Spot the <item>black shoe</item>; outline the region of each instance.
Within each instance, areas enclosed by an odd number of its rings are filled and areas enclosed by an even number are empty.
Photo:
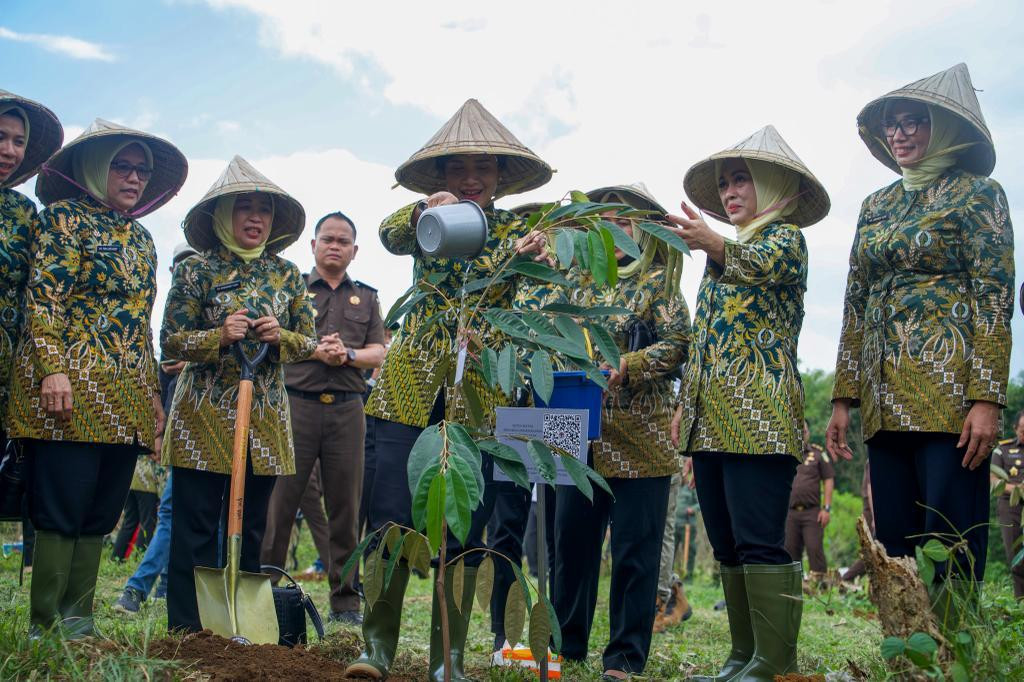
[[[725,609],[726,607],[726,602],[724,599],[719,601],[714,605],[713,609],[716,611],[720,611]]]
[[[339,623],[344,625],[359,626],[363,625],[363,615],[361,611],[355,610],[337,612],[333,611],[329,614],[329,622]]]
[[[140,610],[142,601],[144,600],[144,595],[139,591],[130,587],[126,587],[118,600],[113,607],[115,611],[134,614]]]

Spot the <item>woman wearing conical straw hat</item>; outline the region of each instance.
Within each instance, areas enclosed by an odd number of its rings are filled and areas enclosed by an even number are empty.
[[[203,198],[187,213],[183,226],[188,243],[200,253],[183,261],[175,269],[163,319],[161,342],[164,355],[188,362],[178,377],[169,417],[165,456],[173,467],[171,549],[168,570],[168,626],[169,630],[201,631],[193,570],[197,566],[218,567],[218,556],[226,556],[227,538],[221,535],[218,551],[218,520],[226,517],[240,364],[230,348],[237,342],[251,358],[265,342],[271,351],[254,372],[239,569],[259,574],[259,558],[269,499],[277,476],[295,473],[288,398],[285,391],[283,364],[305,360],[324,349],[317,344],[314,325],[315,314],[298,267],[277,254],[300,237],[306,216],[300,203],[237,155]]]
[[[707,264],[699,291],[690,350],[673,427],[675,440],[690,455],[700,505],[714,556],[720,562],[732,643],[728,659],[717,677],[702,679],[767,680],[796,670],[796,647],[801,615],[801,564],[794,562],[784,548],[784,530],[792,481],[803,451],[803,392],[797,364],[797,344],[803,321],[807,271],[807,251],[801,230],[823,219],[831,206],[825,189],[770,124],[741,142],[694,165],[683,179],[686,193],[699,209],[736,226],[736,239],[725,239],[684,203],[685,217],[668,216],[690,248],[707,253]]]
[[[12,379],[8,418],[9,437],[23,439],[29,466],[29,517],[37,530],[31,596],[30,622],[34,634],[58,627],[64,636],[77,637],[93,634],[93,597],[104,536],[114,528],[124,505],[138,457],[151,450],[164,421],[152,341],[151,312],[156,290],[156,253],[151,235],[137,220],[169,200],[184,183],[188,165],[182,153],[162,138],[97,119],[84,133],[48,159],[36,183],[36,195],[45,205],[32,246],[33,266],[25,297],[26,322],[21,334]]]
[[[964,599],[976,598],[987,556],[989,455],[998,438],[1000,412],[1005,405],[1010,352],[1014,278],[1013,235],[1006,196],[998,183],[988,177],[994,166],[996,153],[965,64],[960,65],[898,89],[869,103],[858,115],[859,133],[873,155],[903,178],[867,197],[862,206],[851,255],[827,444],[830,454],[846,453],[850,408],[859,406],[868,451],[877,536],[891,556],[908,556],[937,533],[962,533],[969,553],[957,552],[950,563],[938,562],[932,592],[940,625],[958,629],[957,612],[949,610],[949,586]]]
[[[643,673],[650,648],[658,594],[659,566],[672,477],[680,472],[681,459],[670,441],[674,376],[686,358],[690,339],[690,313],[679,292],[682,253],[638,230],[634,233],[632,221],[611,211],[603,215],[636,239],[641,252],[638,259],[616,248],[619,282],[613,289],[597,288],[588,276],[577,278],[572,289],[555,290],[549,303],[563,297],[566,302],[585,307],[614,306],[628,308],[632,314],[610,317],[607,326],[622,356],[619,365],[610,369],[609,390],[605,395],[601,437],[591,445],[591,466],[607,480],[613,495],[595,488],[592,502],[573,486],[557,486],[553,603],[563,632],[562,654],[569,660],[586,661],[598,592],[602,545],[606,531],[611,527],[611,598],[609,605],[610,637],[602,656],[604,679],[615,680]],[[666,210],[653,198],[643,183],[598,188],[587,194],[591,201],[624,205],[654,213],[650,220],[665,221]]]
[[[410,309],[387,354],[380,375],[367,405],[367,414],[375,418],[377,465],[369,506],[368,528],[378,529],[390,521],[412,526],[411,501],[405,466],[412,446],[424,428],[445,418],[467,422],[467,407],[446,380],[434,381],[434,376],[448,371],[439,364],[458,336],[452,325],[431,323],[432,316],[444,307],[444,298],[458,298],[467,266],[478,277],[490,277],[511,254],[540,254],[547,244],[542,234],[529,232],[522,218],[493,206],[494,198],[538,188],[549,180],[553,171],[475,100],[468,100],[429,142],[395,171],[398,183],[427,197],[400,210],[384,220],[379,230],[382,243],[392,254],[413,256],[416,281],[427,277],[439,292],[425,297]],[[474,201],[487,215],[488,235],[480,255],[471,261],[448,258],[426,259],[417,247],[415,225],[424,208],[456,203],[461,200]],[[404,594],[410,574],[407,562],[400,560],[388,588],[364,615],[363,631],[366,650],[348,669],[348,675],[379,679],[386,677],[397,647]],[[457,608],[449,586],[448,611],[453,680],[465,679],[463,661],[471,608]],[[484,546],[481,536],[494,504],[490,484],[484,502],[473,513],[471,527],[464,547],[449,533],[448,556]],[[509,404],[502,393],[491,390],[477,371],[467,368],[462,381],[471,383],[479,395],[484,418],[493,423],[495,406]],[[438,604],[435,593],[431,635],[430,678],[442,680],[444,664]],[[489,307],[512,307],[515,294],[515,279],[490,288],[482,305]],[[465,558],[464,592],[472,596],[482,552],[474,552]],[[486,342],[494,332],[487,323],[475,323],[470,331]],[[484,481],[492,481],[490,456],[484,456]],[[473,306],[481,294],[469,293],[466,305]],[[423,324],[431,324],[430,331],[420,334]]]

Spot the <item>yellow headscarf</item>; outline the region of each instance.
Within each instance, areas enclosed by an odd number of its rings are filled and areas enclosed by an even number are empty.
[[[15,114],[23,123],[25,130],[25,142],[28,142],[30,130],[30,122],[27,113],[21,108],[17,106],[10,106],[4,109],[0,109],[0,116]]]
[[[931,125],[931,133],[924,157],[911,166],[901,166],[904,188],[909,191],[919,190],[929,185],[948,169],[956,164],[958,152],[970,147],[973,143],[959,144],[964,128],[957,116],[940,107],[926,105]],[[887,143],[884,148],[892,153]]]
[[[218,198],[213,214],[213,223],[214,233],[223,246],[247,263],[260,257],[265,250],[268,243],[268,239],[256,247],[246,249],[239,245],[234,235],[233,228],[233,213],[235,201],[238,195],[228,195]],[[273,224],[274,199],[272,194],[266,193],[271,202],[271,227]]]
[[[756,209],[753,219],[745,225],[736,225],[738,242],[745,243],[751,240],[761,228],[792,213],[797,208],[800,180],[800,175],[794,171],[766,161],[743,158],[751,177],[756,195]],[[715,160],[715,178],[720,177],[723,160]]]
[[[100,137],[82,145],[75,149],[72,161],[74,179],[87,190],[91,196],[105,205],[109,205],[107,194],[107,183],[111,164],[115,157],[125,148],[135,144],[142,148],[148,165],[153,167],[153,154],[148,145],[141,140],[123,137],[119,136]]]

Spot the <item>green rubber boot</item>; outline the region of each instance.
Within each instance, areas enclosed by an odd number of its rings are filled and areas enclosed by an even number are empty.
[[[94,635],[93,603],[103,544],[103,536],[81,536],[75,541],[65,593],[59,605],[62,621],[62,629],[66,639],[78,639]]]
[[[800,562],[781,565],[744,565],[745,581],[755,645],[754,655],[748,664],[732,678],[733,682],[761,681],[772,682],[776,675],[784,675],[797,671],[797,643],[802,613],[802,566]]]
[[[469,680],[464,671],[464,656],[475,592],[478,568],[474,567],[465,567],[461,603],[457,605],[454,597],[452,579],[453,569],[449,567],[446,571],[445,580],[445,590],[450,644],[451,678],[452,682],[464,682]],[[436,581],[432,606],[429,675],[430,682],[444,682],[444,659],[440,607],[436,592]]]
[[[409,565],[405,560],[401,560],[396,563],[391,580],[386,590],[382,592],[372,608],[365,608],[362,629],[365,648],[357,660],[348,666],[344,674],[349,677],[378,680],[386,679],[395,656],[399,637],[404,598],[410,575]]]
[[[724,682],[733,678],[753,657],[755,646],[747,595],[743,566],[732,567],[721,565],[720,572],[722,585],[725,596],[732,646],[730,653],[718,676],[701,676],[690,678],[696,682]]]
[[[67,588],[68,580],[75,543],[75,539],[50,531],[37,530],[34,551],[30,595],[30,636],[37,637],[52,629],[62,621],[60,605]]]

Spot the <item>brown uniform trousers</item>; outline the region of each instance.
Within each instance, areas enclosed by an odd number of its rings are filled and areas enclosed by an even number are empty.
[[[786,550],[795,561],[801,561],[803,552],[806,548],[810,571],[823,574],[827,569],[827,563],[824,550],[824,530],[818,522],[817,517],[821,509],[818,505],[804,509],[791,508],[788,513],[786,523]]]
[[[324,510],[323,491],[320,479],[320,470],[318,466],[314,466],[311,471],[308,484],[299,504],[299,508],[308,527],[319,557],[325,567],[329,566],[330,551],[328,522]]]
[[[1015,556],[1021,549],[1021,545],[1016,544],[1022,535],[1021,517],[1024,506],[1020,503],[1011,507],[1008,495],[1003,495],[998,499],[997,504],[998,517],[1008,564],[1012,561]],[[1011,568],[1014,592],[1016,599],[1024,599],[1024,560]]]

